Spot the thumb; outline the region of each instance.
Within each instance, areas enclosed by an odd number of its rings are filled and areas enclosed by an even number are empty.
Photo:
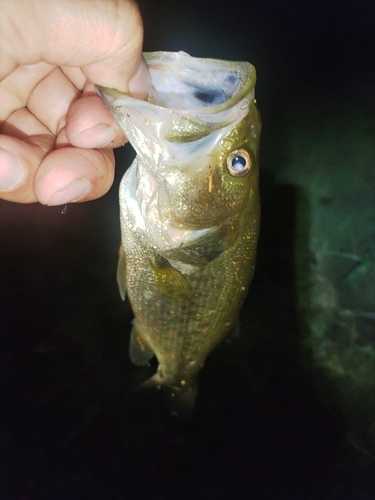
[[[142,59],[143,26],[141,17],[137,4],[132,0],[27,0],[1,0],[0,33],[0,79],[5,78],[20,65],[32,65],[42,61],[56,66],[80,68],[86,77],[95,84],[116,88],[121,92],[135,91],[142,94],[149,82],[147,69]]]
[[[149,71],[142,57],[143,31],[143,25],[139,10],[136,4],[132,1],[127,0],[116,2],[117,8],[111,12],[111,16],[115,16],[116,20],[115,26],[110,22],[111,28],[105,35],[111,39],[110,47],[107,50],[103,59],[91,62],[80,67],[85,76],[93,83],[101,86],[115,88],[123,93],[130,93],[135,97],[144,98],[147,94],[150,83],[150,78]]]

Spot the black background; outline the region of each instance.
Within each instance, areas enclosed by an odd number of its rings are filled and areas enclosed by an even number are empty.
[[[169,418],[152,395],[133,394],[132,389],[154,370],[134,368],[128,358],[128,338],[132,315],[129,304],[120,302],[115,277],[120,236],[117,194],[118,184],[133,155],[130,145],[117,151],[117,178],[111,191],[99,201],[68,206],[65,215],[61,207],[25,206],[0,201],[0,402],[0,499],[32,500],[37,499],[219,499],[234,498],[279,499],[326,498],[331,500],[375,498],[375,483],[371,461],[350,447],[346,439],[347,428],[340,414],[328,409],[300,362],[293,251],[295,208],[295,193],[292,185],[278,185],[274,176],[288,159],[285,149],[287,131],[308,119],[315,106],[339,112],[343,128],[350,131],[352,110],[365,116],[370,127],[374,125],[375,55],[375,5],[373,1],[247,1],[144,1],[140,3],[145,22],[145,50],[183,50],[194,56],[251,61],[257,69],[257,99],[263,122],[261,153],[263,218],[256,275],[241,315],[241,338],[220,346],[210,357],[201,375],[199,395],[194,415],[186,422]]]

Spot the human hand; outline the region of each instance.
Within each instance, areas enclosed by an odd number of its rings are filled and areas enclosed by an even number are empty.
[[[132,0],[0,0],[0,198],[16,202],[29,203],[37,201],[49,205],[58,205],[76,201],[92,200],[105,194],[113,183],[114,161],[113,149],[127,141],[95,91],[94,84],[115,88],[122,92],[141,98],[146,96],[149,83],[149,73],[141,55],[143,36],[142,22],[137,6]]]

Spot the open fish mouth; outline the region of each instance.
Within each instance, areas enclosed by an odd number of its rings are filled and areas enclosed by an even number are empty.
[[[235,67],[232,62],[220,61],[210,59],[194,58],[184,52],[173,53],[163,52],[158,52],[144,56],[151,72],[152,85],[149,95],[149,102],[170,109],[189,110],[194,111],[200,108],[213,107],[227,108],[232,106],[231,99],[239,92],[248,93],[252,83],[249,77],[249,69],[246,63],[240,63]],[[210,113],[219,111],[214,108]],[[168,72],[168,78],[165,77]]]
[[[194,58],[183,52],[172,53],[166,52],[156,52],[143,54],[151,74],[152,87],[150,88],[148,101],[142,101],[120,93],[116,90],[98,87],[98,91],[110,111],[137,152],[144,160],[146,167],[156,175],[163,175],[163,171],[172,165],[182,170],[186,168],[205,151],[211,149],[229,127],[238,122],[247,114],[249,105],[254,101],[254,91],[256,76],[255,68],[248,62],[239,62],[219,61],[211,59]]]
[[[161,52],[145,53],[144,58],[150,71],[152,84],[150,88],[148,101],[158,106],[175,110],[183,110],[189,114],[193,114],[202,108],[210,107],[208,114],[214,114],[233,105],[232,98],[238,101],[255,87],[255,68],[249,63],[243,62],[221,61],[212,59],[196,58],[184,52],[179,52]],[[98,87],[99,93],[111,107],[121,106],[124,95],[113,89]]]

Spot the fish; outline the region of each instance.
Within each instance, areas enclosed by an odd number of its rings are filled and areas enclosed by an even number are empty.
[[[142,385],[163,388],[169,398],[172,414],[189,415],[193,409],[196,396],[198,375],[210,353],[235,327],[254,272],[260,220],[259,173],[259,150],[261,122],[255,99],[256,70],[249,62],[237,62],[193,57],[184,52],[159,52],[143,54],[151,75],[151,85],[147,102],[137,99],[113,89],[98,87],[98,93],[136,151],[136,158],[123,177],[119,189],[121,236],[121,247],[117,275],[121,297],[128,295],[134,314],[130,343],[130,358],[135,365],[146,366],[155,355],[158,362],[157,372]]]

